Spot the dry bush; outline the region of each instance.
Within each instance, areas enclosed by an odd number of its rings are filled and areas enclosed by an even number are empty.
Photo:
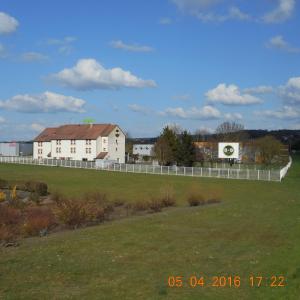
[[[60,198],[58,202],[56,202],[57,209],[56,214],[59,220],[64,224],[75,228],[86,223],[88,219],[84,201],[75,199]]]
[[[133,211],[137,212],[141,211],[145,211],[149,209],[149,203],[146,201],[137,201],[133,203],[132,206]]]
[[[48,193],[48,187],[46,183],[42,182],[31,181],[27,181],[26,183],[25,181],[25,187],[27,191],[31,192],[35,192],[41,196],[46,196]]]
[[[98,205],[103,205],[103,204],[108,202],[108,199],[106,194],[104,193],[98,192],[100,191],[94,191],[96,192],[91,192],[87,193],[83,196],[83,200],[87,202],[93,202],[97,204]]]
[[[175,206],[176,204],[176,202],[174,190],[172,186],[168,185],[167,185],[162,188],[161,189],[160,193],[161,195],[160,197],[162,205],[165,207]]]
[[[2,245],[7,245],[9,243],[14,243],[17,239],[19,232],[19,227],[14,225],[15,226],[8,226],[4,225],[6,226],[0,226],[0,246],[2,242],[4,244]]]
[[[119,207],[124,205],[126,201],[120,198],[116,198],[113,202],[113,203],[115,207]]]
[[[187,199],[188,202],[190,206],[196,206],[203,205],[205,204],[205,200],[203,196],[201,194],[197,193],[198,194],[190,194]]]
[[[26,210],[25,215],[26,213],[25,221],[23,225],[23,231],[26,236],[29,236],[42,235],[48,232],[49,229],[56,223],[55,221],[55,217],[51,209],[44,207],[31,207]]]
[[[33,202],[37,205],[39,205],[41,201],[40,200],[40,196],[39,194],[35,192],[31,192],[28,199],[29,201]]]
[[[6,193],[5,193],[1,191],[0,192],[0,203],[5,201],[6,199]]]
[[[1,204],[3,205],[0,205],[0,225],[16,225],[20,223],[22,217],[21,212],[21,211],[15,208],[5,205]]]
[[[159,212],[161,211],[163,206],[164,206],[161,200],[159,199],[152,198],[148,205],[152,212]]]

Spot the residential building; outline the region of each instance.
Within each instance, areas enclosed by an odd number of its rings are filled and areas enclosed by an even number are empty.
[[[47,128],[34,139],[34,146],[33,157],[36,159],[50,158],[55,159],[77,160],[92,161],[97,159],[105,161],[112,161],[121,163],[125,163],[125,135],[119,126],[114,124],[74,124],[70,125],[63,125],[56,128]]]

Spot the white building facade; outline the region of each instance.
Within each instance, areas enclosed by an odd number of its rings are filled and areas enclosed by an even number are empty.
[[[81,124],[79,125],[65,125],[55,128],[46,128],[40,135],[35,138],[33,148],[33,157],[36,159],[41,159],[45,158],[54,159],[78,160],[93,161],[97,159],[105,161],[112,161],[121,163],[125,163],[125,135],[118,125],[110,124],[93,124],[85,125]]]

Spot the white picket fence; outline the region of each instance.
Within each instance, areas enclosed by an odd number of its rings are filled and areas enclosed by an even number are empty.
[[[46,159],[36,159],[25,157],[8,157],[0,156],[0,163],[12,163],[19,164],[40,165],[44,166],[78,168],[102,170],[121,172],[134,173],[154,174],[161,175],[194,176],[192,177],[210,177],[219,178],[238,179],[251,180],[274,181],[280,181],[283,179],[292,163],[291,158],[288,165],[282,169],[274,170],[263,170],[227,168],[212,168],[190,167],[162,166],[130,164],[108,163],[97,165],[93,162],[89,161],[62,160]]]

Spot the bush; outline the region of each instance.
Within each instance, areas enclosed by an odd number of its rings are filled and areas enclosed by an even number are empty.
[[[0,205],[0,226],[3,225],[1,226],[8,225],[6,226],[12,225],[16,225],[20,223],[21,219],[21,213],[18,209],[5,205],[1,204],[3,205]]]
[[[52,201],[56,203],[57,204],[58,204],[62,201],[63,197],[64,196],[60,193],[56,191],[52,193],[50,197]]]
[[[154,212],[159,212],[161,211],[163,206],[162,201],[161,201],[158,199],[151,199],[151,201],[149,203],[149,208]]]
[[[26,236],[44,235],[55,223],[55,218],[53,213],[51,209],[48,208],[34,207],[29,209],[26,212],[26,216],[25,221],[23,225],[23,231]]]
[[[19,231],[17,226],[0,226],[0,243],[1,245],[1,241],[5,246],[9,243],[14,243],[17,239],[17,238]]]
[[[4,192],[0,191],[0,203],[5,201],[6,199],[6,194]]]
[[[38,205],[40,204],[40,198],[39,194],[35,192],[31,192],[29,196],[29,201],[31,201]]]
[[[187,200],[190,206],[195,206],[204,205],[205,203],[204,197],[202,195],[198,194],[191,194],[188,198]]]
[[[149,209],[149,203],[145,201],[137,201],[132,204],[132,209],[137,212],[140,211],[145,211]]]
[[[116,198],[113,202],[114,206],[117,207],[123,206],[125,203],[125,201],[119,198]]]
[[[108,201],[107,196],[105,193],[102,193],[98,191],[93,192],[87,193],[86,193],[83,198],[84,201],[86,202],[90,202],[97,203],[97,205],[102,205]]]
[[[28,181],[24,183],[27,191],[31,192],[35,192],[41,196],[46,196],[48,193],[48,187],[46,183],[33,181]]]
[[[161,190],[161,202],[164,207],[176,206],[176,200],[174,194],[174,189],[170,186],[166,186],[162,189]]]
[[[60,200],[56,203],[57,205],[57,216],[60,221],[64,224],[75,228],[87,222],[88,218],[86,209],[84,203],[85,205],[84,201],[80,200],[73,200],[65,198],[60,198]]]

